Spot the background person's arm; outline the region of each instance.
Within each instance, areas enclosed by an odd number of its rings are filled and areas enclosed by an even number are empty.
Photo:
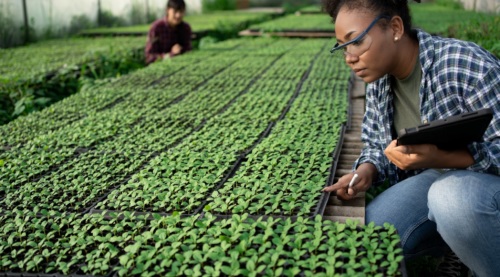
[[[191,50],[192,50],[192,45],[191,38],[192,34],[190,26],[187,24],[183,24],[179,27],[181,28],[179,38],[179,43],[174,45],[170,51],[169,53],[169,57],[173,57],[182,54]]]
[[[192,31],[190,25],[186,23],[186,24],[182,25],[184,26],[183,34],[182,34],[180,43],[182,47],[182,49],[181,53],[184,53],[192,50],[192,38],[191,40],[192,35]]]
[[[163,58],[165,54],[160,52],[160,47],[159,43],[160,43],[157,35],[158,31],[157,30],[158,27],[154,24],[149,31],[148,34],[147,41],[145,49],[146,64],[150,64],[158,59],[162,59]]]

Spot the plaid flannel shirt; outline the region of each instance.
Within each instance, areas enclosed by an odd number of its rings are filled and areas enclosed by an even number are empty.
[[[493,110],[494,116],[483,137],[484,142],[475,142],[467,146],[473,156],[475,163],[466,170],[500,175],[500,60],[474,43],[453,39],[436,37],[417,29],[419,45],[419,61],[422,66],[422,78],[419,92],[421,120],[424,123],[448,117],[489,107]],[[393,94],[391,90],[391,77],[387,75],[382,78],[368,85],[366,92],[366,110],[362,126],[362,140],[365,146],[360,156],[353,166],[353,170],[363,163],[373,163],[379,171],[375,186],[388,179],[391,185],[422,172],[426,169],[407,171],[403,171],[390,162],[384,154],[385,149],[393,139],[391,129],[393,122]]]
[[[181,54],[186,52],[192,50],[191,37],[192,33],[190,25],[184,22],[184,21],[174,28],[169,27],[166,17],[152,22],[148,35],[147,43],[145,49],[146,62],[147,64],[151,63],[167,54],[171,57],[174,56],[171,52],[172,47],[176,44],[180,44],[182,48]]]

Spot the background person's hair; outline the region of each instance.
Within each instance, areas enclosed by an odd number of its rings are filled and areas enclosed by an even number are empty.
[[[184,0],[168,0],[166,7],[166,9],[172,8],[173,9],[177,11],[185,11],[186,7]]]
[[[381,14],[386,14],[390,16],[400,16],[403,22],[405,33],[409,34],[411,37],[416,38],[416,34],[411,31],[412,27],[412,21],[407,0],[322,0],[322,10],[332,17],[333,21],[335,21],[340,9],[344,7],[348,10],[352,11],[357,10],[363,10],[367,12],[374,13],[376,17]],[[382,26],[386,26],[382,23],[386,21],[381,21]],[[420,2],[420,0],[415,0],[416,2]]]

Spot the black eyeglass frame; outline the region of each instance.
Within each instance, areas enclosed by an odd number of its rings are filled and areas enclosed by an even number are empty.
[[[354,43],[360,41],[380,19],[391,19],[392,17],[386,14],[382,14],[382,15],[377,16],[367,28],[367,29],[350,41],[347,42],[341,45],[337,42],[330,51],[330,53],[333,53],[338,50],[344,48],[349,45]]]

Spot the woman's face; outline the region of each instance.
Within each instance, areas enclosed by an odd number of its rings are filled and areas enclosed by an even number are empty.
[[[373,21],[375,23],[363,38],[345,48],[336,51],[345,51],[345,61],[358,77],[362,78],[364,82],[369,83],[375,81],[390,72],[394,66],[395,51],[392,32],[390,28],[384,29],[380,26],[378,21],[388,19],[376,19],[378,15],[361,11],[352,11],[341,8],[335,22],[335,31],[337,42],[341,45],[352,40],[365,31]]]
[[[169,25],[173,26],[174,27],[178,25],[182,22],[185,12],[181,10],[176,10],[172,8],[168,8],[167,11],[167,18]]]

